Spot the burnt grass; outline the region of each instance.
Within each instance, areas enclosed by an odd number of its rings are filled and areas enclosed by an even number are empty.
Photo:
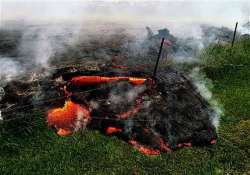
[[[75,133],[73,136],[64,138],[56,135],[51,128],[50,130],[44,121],[44,114],[39,111],[33,110],[27,110],[27,114],[25,114],[25,119],[19,119],[21,124],[28,122],[34,124],[21,128],[17,127],[13,135],[3,134],[8,132],[2,132],[0,139],[0,174],[71,174],[178,174],[246,174],[250,173],[250,89],[250,71],[249,67],[250,59],[250,51],[243,49],[250,44],[250,40],[242,40],[237,42],[233,50],[228,55],[229,45],[221,46],[216,45],[207,48],[201,56],[205,63],[200,67],[213,82],[213,88],[211,89],[215,97],[224,107],[224,114],[221,118],[219,129],[219,137],[216,145],[201,147],[186,148],[180,149],[171,153],[163,153],[159,156],[150,156],[142,154],[126,143],[121,141],[115,137],[106,136],[96,131],[84,131]],[[239,58],[245,61],[241,67],[236,60]],[[222,63],[223,59],[228,59],[227,64]],[[218,61],[212,63],[208,62],[207,57],[211,61]],[[34,120],[31,116],[37,116]],[[0,126],[4,128],[14,128]]]

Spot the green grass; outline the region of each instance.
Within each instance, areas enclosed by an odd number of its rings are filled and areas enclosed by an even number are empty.
[[[203,69],[214,84],[213,91],[215,97],[224,107],[225,112],[221,119],[218,143],[213,146],[189,148],[180,149],[172,153],[164,153],[159,156],[149,156],[139,153],[130,146],[114,137],[110,137],[102,135],[98,132],[92,131],[84,131],[76,133],[71,137],[63,138],[58,136],[51,130],[47,128],[43,114],[34,112],[33,115],[37,117],[32,128],[26,128],[27,134],[21,134],[23,130],[18,130],[16,135],[2,134],[0,141],[0,174],[43,174],[128,174],[191,174],[246,174],[250,174],[250,69],[247,65],[235,68],[231,66],[225,66],[220,62],[213,62],[214,66]],[[209,54],[209,58],[216,60],[219,53],[221,60],[226,59],[227,55],[228,46],[216,46],[218,50],[206,53]],[[236,55],[241,54],[240,59],[243,60],[243,55],[245,55],[245,59],[249,58],[250,53],[241,53],[245,50],[238,51],[237,48],[245,47],[244,43],[238,42],[235,46],[236,51],[231,56],[237,59]],[[226,63],[238,64],[238,60],[231,60]],[[250,62],[250,60],[245,60],[245,64]],[[208,55],[203,55],[203,57],[208,57]],[[209,64],[206,60],[204,63]]]

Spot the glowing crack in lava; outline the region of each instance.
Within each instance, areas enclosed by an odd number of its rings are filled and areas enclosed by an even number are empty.
[[[144,154],[153,155],[158,155],[162,152],[170,152],[178,148],[196,146],[194,145],[216,144],[216,133],[214,127],[208,122],[207,118],[210,112],[206,112],[206,105],[199,105],[202,99],[198,98],[191,101],[184,102],[183,99],[190,99],[190,92],[186,92],[182,89],[185,85],[176,85],[172,79],[173,84],[167,88],[173,89],[175,96],[171,96],[170,91],[166,93],[158,92],[162,90],[166,91],[160,82],[158,90],[154,79],[130,76],[97,76],[99,75],[87,76],[83,76],[75,76],[68,80],[62,89],[67,100],[63,107],[55,108],[48,111],[47,121],[49,126],[53,126],[57,130],[57,134],[61,136],[68,136],[74,132],[84,128],[99,130],[108,135],[113,135],[125,141]],[[204,122],[194,117],[189,116],[182,111],[195,114],[200,111],[204,111],[199,115],[204,118]],[[94,89],[93,93],[84,93],[86,88]],[[197,104],[194,111],[189,111],[190,105]],[[101,102],[97,105],[91,105],[91,101],[99,101]],[[120,97],[112,91],[119,89]],[[94,90],[97,86],[105,87],[101,90]],[[115,97],[111,99],[111,93]],[[185,79],[179,82],[185,82]],[[178,118],[180,115],[183,119]],[[169,102],[165,100],[169,98]],[[180,114],[176,115],[177,111]]]
[[[134,140],[130,140],[128,143],[134,146],[134,148],[135,148],[139,151],[145,154],[152,155],[159,155],[160,153],[160,151],[158,150],[149,148],[140,144],[136,141]]]

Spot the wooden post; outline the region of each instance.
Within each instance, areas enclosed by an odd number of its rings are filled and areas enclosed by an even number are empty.
[[[156,75],[158,66],[160,57],[161,57],[162,48],[163,48],[164,39],[163,37],[161,43],[160,48],[158,54],[158,55],[154,69],[153,76],[155,79]]]
[[[237,30],[238,22],[236,22],[234,33],[232,42],[232,46],[231,47],[235,46],[234,45],[236,34]]]

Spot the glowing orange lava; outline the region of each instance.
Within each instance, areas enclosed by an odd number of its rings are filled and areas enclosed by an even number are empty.
[[[58,135],[63,136],[67,136],[71,135],[75,131],[85,128],[91,121],[91,117],[90,110],[86,107],[76,103],[70,100],[73,94],[73,93],[68,91],[67,86],[71,84],[79,88],[88,85],[94,85],[119,81],[126,81],[135,86],[144,84],[147,84],[147,90],[155,87],[155,83],[154,79],[138,78],[139,77],[119,76],[110,77],[102,76],[78,76],[72,78],[68,84],[61,88],[64,92],[66,100],[63,107],[55,108],[48,111],[47,121],[49,126],[55,127]],[[135,137],[127,142],[130,144],[141,153],[149,155],[158,155],[162,152],[171,152],[174,148],[191,147],[193,142],[189,141],[185,143],[180,143],[175,146],[177,147],[171,147],[162,135],[158,135],[154,134],[154,141],[156,144],[151,148],[140,143],[141,142],[134,139],[138,137]],[[113,114],[116,120],[126,120],[134,116],[141,110],[142,98],[142,93],[136,98],[134,106],[127,111],[117,114]],[[120,133],[121,136],[125,128],[112,127],[115,126],[121,126],[113,123],[110,124],[105,126],[105,128],[106,134],[110,135]],[[150,136],[151,131],[147,128],[143,128],[143,135]],[[212,139],[209,144],[216,144],[216,139]],[[93,113],[93,118],[92,122],[96,121]]]
[[[127,142],[132,145],[134,145],[132,146],[140,152],[144,154],[151,155],[159,155],[160,153],[160,151],[156,149],[152,149],[147,147],[140,144],[136,141],[135,140],[131,140]]]
[[[124,119],[122,120],[128,119],[128,118],[133,116],[140,111],[141,107],[141,100],[139,97],[137,100],[136,98],[136,103],[134,107],[134,108],[131,109],[127,111],[120,114],[117,114],[116,117],[120,119]]]
[[[79,76],[72,78],[70,82],[76,86],[80,87],[86,85],[91,85],[103,83],[107,83],[115,81],[128,81],[132,84],[135,85],[139,85],[143,84],[146,80],[145,78],[127,77],[113,77],[95,76]]]
[[[171,152],[172,150],[168,144],[167,144],[161,137],[159,142],[161,151],[166,152]]]
[[[61,136],[67,136],[71,134],[72,134],[73,131],[77,130],[86,126],[86,125],[90,120],[90,113],[88,109],[72,102],[71,100],[67,100],[65,103],[64,107],[60,108],[56,108],[48,111],[48,117],[47,119],[48,125],[53,126],[57,129],[57,134]]]
[[[108,127],[106,131],[106,133],[110,135],[113,134],[117,133],[122,132],[122,129],[114,127]]]

